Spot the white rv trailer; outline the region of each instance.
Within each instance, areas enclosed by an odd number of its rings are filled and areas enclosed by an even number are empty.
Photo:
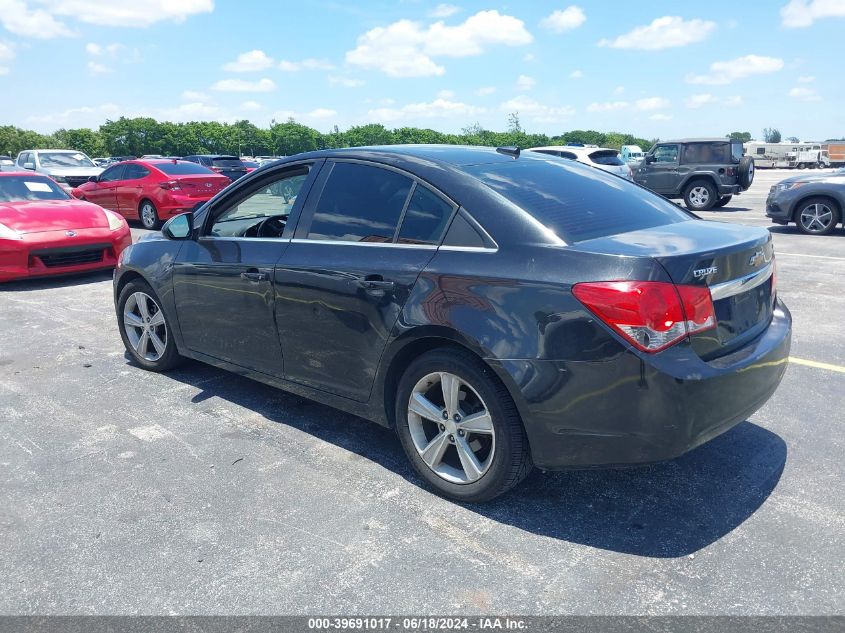
[[[796,143],[787,142],[773,143],[768,143],[756,141],[752,141],[744,144],[744,153],[754,159],[755,167],[762,168],[814,168],[818,166],[827,166],[821,143],[803,141]]]

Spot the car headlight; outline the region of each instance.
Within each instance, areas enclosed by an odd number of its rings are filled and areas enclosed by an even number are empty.
[[[776,184],[774,188],[775,192],[780,192],[792,189],[797,188],[806,184],[806,182],[800,181],[795,182],[783,183]]]
[[[0,239],[21,240],[22,238],[20,234],[12,229],[0,223]]]
[[[107,218],[110,230],[115,231],[120,229],[124,226],[125,222],[122,217],[108,210],[103,210]]]
[[[56,182],[62,184],[67,184],[67,181],[65,177],[57,176],[53,175],[49,177],[52,179]]]

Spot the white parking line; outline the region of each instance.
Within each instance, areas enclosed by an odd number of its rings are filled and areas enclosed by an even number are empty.
[[[805,258],[813,258],[835,260],[841,261],[845,261],[845,257],[828,256],[793,253],[785,252],[777,250],[776,252],[776,256],[793,256]]]

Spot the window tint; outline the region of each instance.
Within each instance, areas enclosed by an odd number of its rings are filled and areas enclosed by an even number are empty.
[[[112,182],[122,180],[125,167],[124,163],[109,168],[100,174],[99,181],[104,182]]]
[[[219,168],[240,168],[245,167],[239,158],[233,157],[217,157],[210,160],[213,166]]]
[[[122,180],[134,180],[143,178],[150,174],[148,169],[140,164],[126,164]]]
[[[518,160],[513,162],[468,166],[464,169],[532,215],[566,242],[575,242],[689,220],[691,216],[666,200],[614,175],[574,163],[546,160]]]
[[[308,239],[386,242],[392,241],[412,183],[411,179],[393,171],[367,165],[340,162],[335,164],[326,182],[315,212],[308,236]]]
[[[679,150],[678,145],[662,145],[655,148],[653,156],[654,156],[654,162],[659,163],[674,163],[678,162],[678,156]]]
[[[589,156],[591,161],[595,164],[610,166],[620,166],[625,164],[619,157],[617,152],[613,150],[605,150],[591,153]]]
[[[486,246],[484,239],[465,216],[465,211],[461,210],[454,218],[444,239],[443,245],[448,246],[482,248]]]
[[[215,220],[211,230],[212,236],[227,236],[256,237],[257,235],[249,232],[249,228],[254,228],[261,222],[271,217],[277,217],[283,227],[309,174],[310,165],[302,165],[287,171],[276,180],[265,183],[245,199],[223,211]]]
[[[403,219],[398,241],[402,243],[415,244],[435,244],[439,242],[454,208],[442,198],[423,186],[417,185],[412,195]]]
[[[206,175],[215,173],[214,172],[194,162],[179,161],[179,162],[158,163],[154,164],[157,169],[168,175],[181,175],[202,174]]]
[[[685,145],[684,150],[684,162],[690,164],[718,164],[730,162],[729,147],[729,143],[690,143]]]

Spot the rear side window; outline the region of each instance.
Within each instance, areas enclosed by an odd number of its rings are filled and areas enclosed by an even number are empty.
[[[392,242],[412,184],[410,178],[389,170],[368,165],[341,162],[334,164],[317,205],[307,239],[372,242]]]
[[[123,177],[124,180],[134,180],[146,177],[150,172],[147,168],[138,164],[132,163],[126,165]]]
[[[213,174],[214,172],[196,163],[190,162],[181,161],[173,163],[156,163],[155,167],[159,170],[168,175],[182,175],[199,174],[204,175]]]
[[[688,164],[721,164],[731,162],[729,150],[731,144],[725,143],[690,143],[684,146],[684,162]]]
[[[616,152],[612,150],[606,150],[604,151],[600,151],[594,152],[589,155],[591,161],[595,164],[610,166],[621,166],[625,163],[621,160]]]
[[[453,206],[424,186],[417,185],[413,193],[402,221],[402,225],[399,234],[399,243],[416,244],[434,244],[438,243],[452,214]]]
[[[731,146],[731,155],[733,162],[740,162],[744,152],[742,144],[738,143],[732,143]]]
[[[465,170],[529,213],[565,241],[571,243],[690,220],[691,216],[661,197],[611,174],[573,162],[542,160],[517,160],[512,162],[467,166]]]

